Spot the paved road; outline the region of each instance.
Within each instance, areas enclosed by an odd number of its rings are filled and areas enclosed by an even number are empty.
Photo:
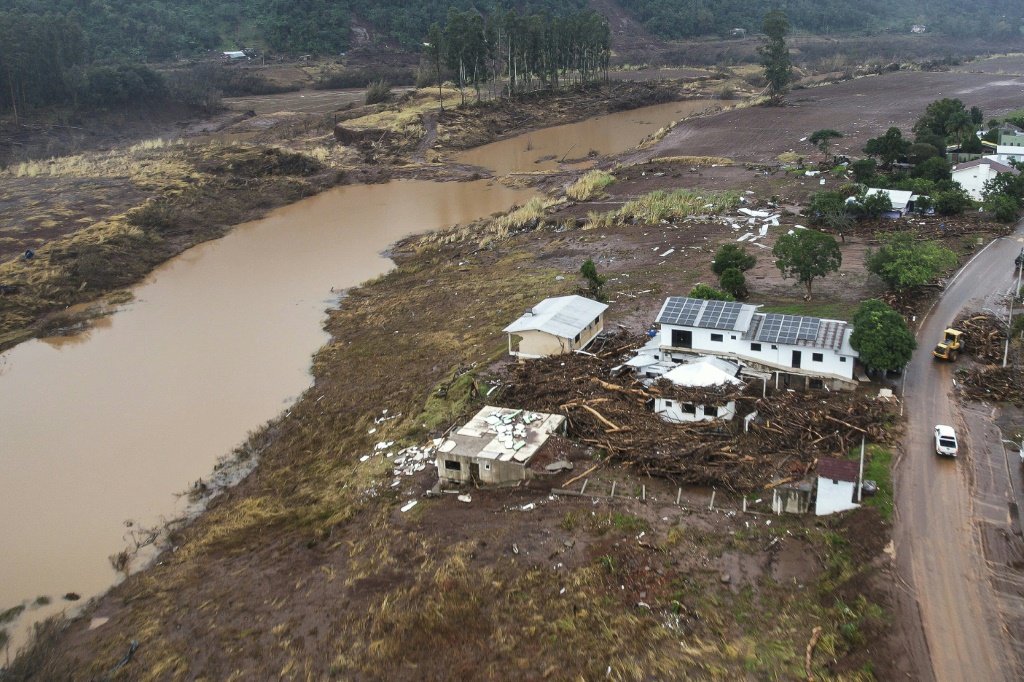
[[[904,452],[897,466],[895,546],[899,568],[916,596],[935,680],[996,681],[1021,679],[1013,642],[1008,634],[1004,595],[993,586],[1000,567],[990,565],[985,556],[984,523],[994,515],[977,501],[999,505],[998,496],[977,486],[993,486],[1001,477],[976,474],[999,471],[1000,467],[991,465],[1002,455],[1002,447],[986,447],[993,434],[969,433],[964,419],[951,395],[955,365],[935,361],[929,351],[961,309],[977,309],[992,305],[993,294],[1006,292],[1013,285],[1013,260],[1024,244],[1023,229],[1012,237],[995,241],[978,254],[948,285],[942,297],[924,319],[917,337],[919,346],[905,376],[905,406],[909,415]],[[956,460],[936,457],[932,433],[935,424],[952,424],[962,435],[966,451]],[[1004,499],[1002,519],[1009,528],[1007,506]]]

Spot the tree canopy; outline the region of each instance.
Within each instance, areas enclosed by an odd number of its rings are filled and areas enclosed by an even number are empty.
[[[878,157],[884,166],[890,166],[908,153],[912,144],[909,140],[904,139],[901,130],[896,127],[890,127],[882,137],[869,139],[863,149],[864,153],[871,157]]]
[[[852,319],[853,329],[850,340],[851,346],[858,351],[860,362],[870,369],[885,371],[898,370],[906,366],[916,348],[916,341],[902,316],[880,300],[872,299],[862,303],[854,314]]]
[[[816,145],[827,160],[828,150],[833,139],[838,139],[843,137],[842,133],[833,129],[823,129],[812,132],[808,139],[812,144]]]
[[[749,253],[745,249],[734,243],[728,243],[719,248],[711,265],[711,268],[714,273],[721,276],[727,269],[736,268],[742,272],[751,269],[756,263],[756,257]]]
[[[700,283],[692,288],[687,297],[693,298],[711,300],[717,300],[731,302],[736,300],[734,296],[726,292],[718,290],[706,284]]]
[[[826,276],[830,273],[838,271],[842,262],[842,255],[838,244],[835,239],[828,235],[814,230],[798,230],[794,233],[783,235],[778,239],[773,250],[776,260],[776,265],[784,278],[794,277],[797,282],[806,286],[808,300],[812,295],[812,284],[814,279]]]
[[[944,271],[956,265],[957,258],[955,253],[937,242],[929,241],[916,241],[914,234],[909,231],[877,235],[882,245],[876,250],[868,250],[865,259],[866,269],[880,278],[891,288],[899,291],[911,287],[930,283]]]

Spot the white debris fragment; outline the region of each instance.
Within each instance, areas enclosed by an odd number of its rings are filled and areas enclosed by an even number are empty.
[[[457,496],[457,500],[464,503],[468,503],[472,502],[472,498],[470,494],[462,494]]]
[[[670,248],[659,256],[660,257],[665,257],[673,253],[674,253],[675,249],[674,248]]]
[[[524,511],[529,511],[533,510],[536,506],[536,504],[534,503],[528,503],[528,504],[521,506],[521,510]]]
[[[739,208],[738,212],[745,215],[756,218],[767,218],[771,216],[769,212],[750,209],[745,208]]]
[[[417,500],[411,500],[401,507],[400,512],[405,513],[415,507],[418,502]]]
[[[360,458],[359,462],[364,462],[370,459],[370,457],[369,455],[365,455],[361,457]]]

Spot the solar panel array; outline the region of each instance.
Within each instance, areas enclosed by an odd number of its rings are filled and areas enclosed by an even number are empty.
[[[659,321],[663,323],[685,326],[692,326],[696,320],[704,301],[702,300],[678,297],[673,297],[668,300]]]
[[[742,308],[742,304],[734,302],[709,301],[701,318],[700,322],[700,326],[705,328],[724,329],[733,329]]]
[[[765,315],[764,320],[757,335],[757,340],[770,343],[792,344],[799,340],[813,341],[817,337],[821,320],[816,318],[770,313]]]

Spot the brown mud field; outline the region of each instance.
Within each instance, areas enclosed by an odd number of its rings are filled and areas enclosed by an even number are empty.
[[[437,479],[431,467],[408,474],[396,470],[379,444],[424,445],[475,410],[490,387],[507,385],[514,375],[504,369],[507,339],[500,330],[522,311],[547,296],[578,292],[580,263],[587,257],[609,278],[608,326],[641,336],[651,323],[666,295],[683,295],[698,281],[711,281],[710,260],[718,246],[739,237],[733,226],[711,217],[583,230],[576,220],[652,190],[677,187],[740,191],[751,207],[766,207],[776,197],[783,215],[764,240],[767,247],[803,219],[794,212],[812,190],[809,179],[757,166],[706,167],[683,162],[629,165],[628,160],[698,155],[762,162],[799,145],[799,138],[826,126],[849,132],[851,148],[898,121],[910,123],[937,96],[959,96],[993,114],[1012,107],[1007,87],[995,86],[964,95],[970,74],[896,74],[795,93],[792,108],[746,108],[679,127],[650,149],[632,157],[613,171],[620,180],[593,202],[553,208],[544,218],[496,237],[487,223],[410,239],[392,250],[398,269],[353,291],[326,322],[332,341],[313,358],[314,385],[288,414],[252,436],[238,458],[259,456],[259,467],[242,483],[212,498],[208,512],[185,527],[175,527],[156,563],[89,605],[82,617],[42,628],[35,645],[13,664],[14,679],[734,679],[743,677],[893,679],[920,676],[900,634],[913,624],[892,619],[897,585],[891,556],[884,550],[890,534],[889,509],[879,502],[850,514],[822,518],[770,515],[771,490],[685,488],[607,461],[603,451],[586,443],[563,442],[559,452],[575,469],[509,490],[469,490],[471,501],[423,497]],[[815,299],[781,278],[765,249],[751,247],[760,263],[750,272],[751,301],[791,312],[846,318],[859,302],[882,291],[859,267],[876,226],[847,235],[842,271],[815,283]],[[977,245],[1007,228],[973,215],[948,232],[935,229],[936,218],[914,227],[941,237],[965,259]],[[580,485],[588,470],[590,495],[556,495],[555,489]],[[191,168],[220,168],[217,158],[191,161]],[[295,147],[308,149],[330,138],[329,131]]]

